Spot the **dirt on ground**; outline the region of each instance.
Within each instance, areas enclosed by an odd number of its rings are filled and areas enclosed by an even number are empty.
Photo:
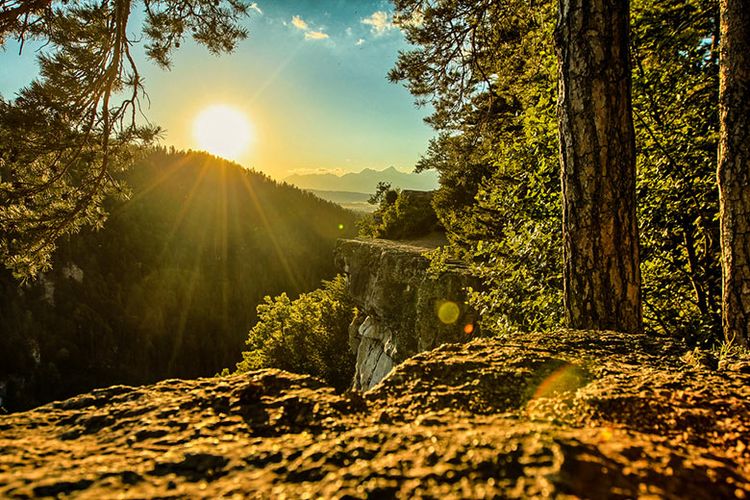
[[[462,345],[445,345],[407,360],[370,392],[338,394],[314,378],[269,369],[231,377],[168,381],[145,387],[113,386],[25,412],[0,417],[0,497],[153,498],[546,498],[747,498],[750,494],[750,362],[739,355],[689,351],[677,342],[640,335],[563,330],[549,334],[523,334],[504,340],[479,339]]]

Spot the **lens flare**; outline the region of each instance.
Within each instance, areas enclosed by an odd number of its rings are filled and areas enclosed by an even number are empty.
[[[458,319],[460,315],[460,309],[458,305],[454,302],[445,300],[441,302],[438,306],[437,313],[438,317],[442,323],[447,324],[454,324]]]
[[[585,374],[582,369],[574,365],[568,364],[556,370],[542,381],[537,388],[531,399],[550,397],[568,391],[573,391],[585,385]]]

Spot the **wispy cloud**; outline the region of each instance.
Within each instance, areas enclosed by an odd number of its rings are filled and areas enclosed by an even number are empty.
[[[305,39],[310,40],[319,40],[328,39],[329,35],[323,32],[319,31],[307,31],[305,34]]]
[[[386,32],[394,28],[390,15],[385,11],[377,11],[372,13],[369,17],[361,19],[360,24],[369,25],[373,34],[377,36],[383,35]]]
[[[258,14],[263,15],[263,13],[258,4],[254,2],[249,5],[249,9],[256,11]]]
[[[299,16],[295,15],[292,19],[291,23],[295,28],[304,32],[304,38],[307,40],[323,40],[328,39],[331,37],[321,29],[313,30],[308,23]]]
[[[306,22],[299,16],[295,15],[292,19],[292,25],[298,29],[305,31],[309,29],[307,22]]]

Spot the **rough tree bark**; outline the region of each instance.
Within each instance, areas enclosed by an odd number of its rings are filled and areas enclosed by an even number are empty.
[[[609,329],[627,332],[642,331],[641,287],[638,232],[635,197],[635,145],[631,98],[631,76],[629,56],[629,0],[559,0],[559,17],[555,34],[558,65],[559,98],[558,108],[563,207],[564,300],[568,325],[574,328]]]
[[[746,0],[721,0],[720,85],[720,129],[718,175],[720,206],[723,288],[722,298],[722,321],[725,338],[746,346],[750,344],[750,6]]]

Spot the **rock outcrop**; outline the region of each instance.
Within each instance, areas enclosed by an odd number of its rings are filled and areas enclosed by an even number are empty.
[[[270,370],[229,377],[188,381],[170,380],[146,387],[111,387],[25,412],[0,417],[0,497],[158,498],[529,498],[746,498],[750,493],[750,365],[746,358],[685,355],[682,344],[640,335],[565,330],[553,333],[520,335],[504,341],[480,339],[461,345],[445,345],[402,362],[370,392],[339,395],[313,378]]]
[[[428,274],[429,262],[424,255],[430,248],[407,243],[385,240],[339,240],[335,252],[337,267],[348,276],[350,295],[360,311],[350,327],[350,347],[357,355],[354,387],[359,390],[369,390],[381,380],[398,364],[417,353],[432,349],[443,343],[452,343],[470,340],[475,332],[475,316],[464,304],[466,286],[477,286],[473,279],[459,267],[434,276]]]

